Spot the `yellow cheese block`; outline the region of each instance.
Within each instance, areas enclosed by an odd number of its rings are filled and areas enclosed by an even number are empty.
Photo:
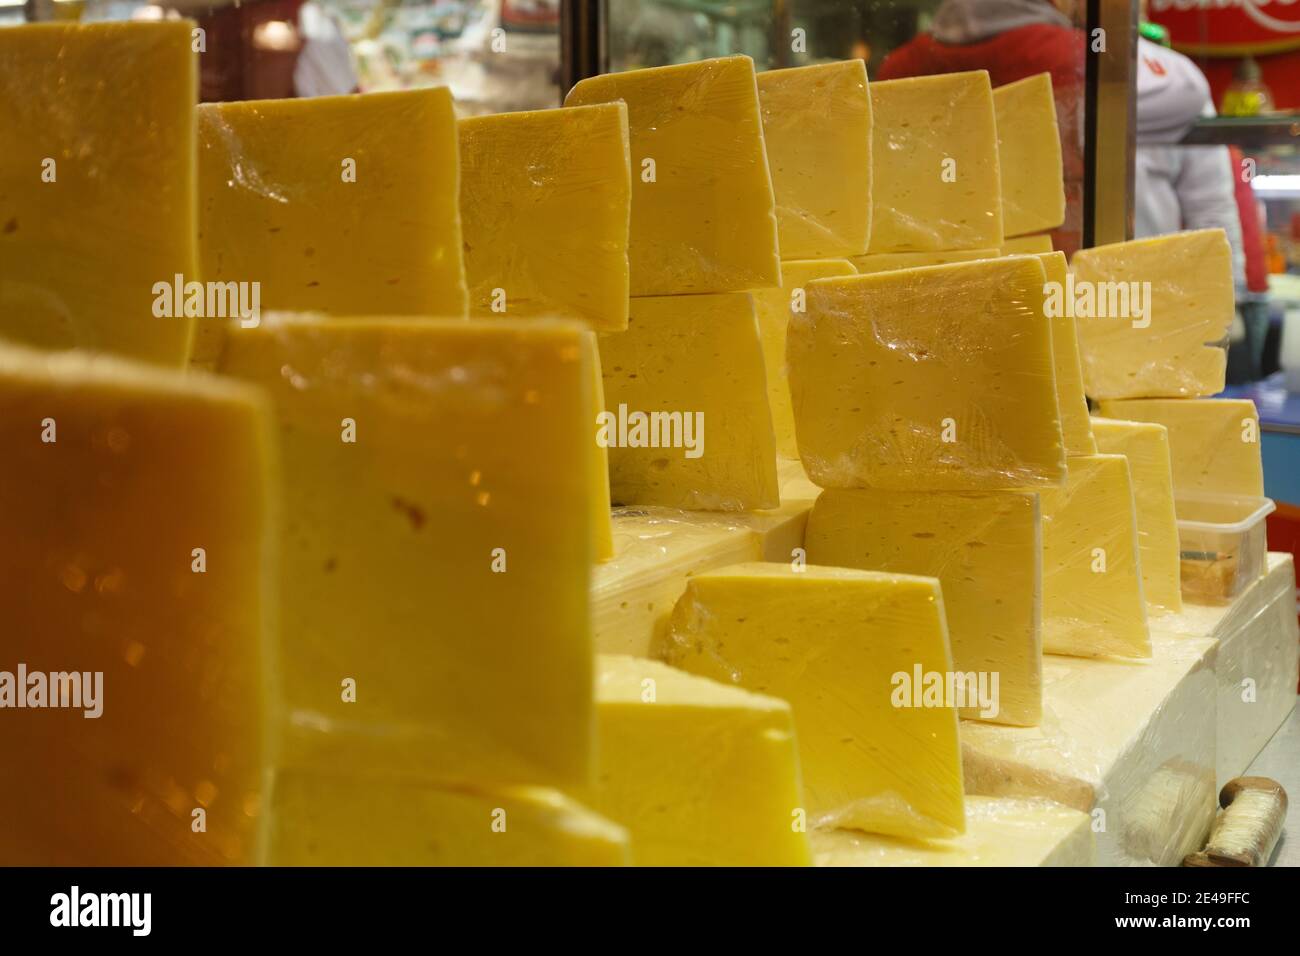
[[[870,253],[990,248],[998,246],[1003,240],[1002,201],[993,97],[988,73],[981,70],[871,83],[873,138],[873,193]]]
[[[1033,493],[1012,491],[980,493],[829,490],[822,493],[812,511],[806,535],[807,560],[813,564],[932,576],[941,581],[954,667],[967,680],[965,701],[959,704],[959,716],[1029,726],[1037,724],[1041,715],[1041,653],[1042,552],[1038,500]]]
[[[200,194],[200,245],[204,281],[257,281],[262,310],[318,311],[334,315],[464,316],[466,301],[460,220],[457,132],[450,91],[446,87],[348,96],[208,104],[198,107]],[[201,326],[196,360],[210,359],[220,340],[212,321]]]
[[[765,148],[753,62],[745,55],[597,76],[582,80],[567,94],[566,107],[623,101],[627,104],[631,149],[632,205],[629,250],[631,294],[635,296],[742,291],[779,285],[780,269],[774,196]]]
[[[508,113],[467,118],[460,121],[461,209],[470,315],[475,318],[546,316],[579,319],[599,330],[626,329],[629,287],[627,254],[631,190],[626,106],[620,102],[595,106]]]
[[[417,777],[374,776],[329,771],[276,771],[270,786],[269,809],[264,815],[262,864],[279,866],[622,866],[630,862],[627,831],[553,789],[520,786],[499,791],[437,787]]]
[[[1102,401],[1099,406],[1100,414],[1115,418],[1159,423],[1167,428],[1175,493],[1202,493],[1247,496],[1264,495],[1258,412],[1253,402],[1245,399],[1199,399],[1195,400],[1154,400]]]
[[[39,24],[0,30],[0,67],[4,74],[0,114],[0,337],[50,349],[79,348],[108,351],[169,366],[181,367],[189,355],[194,318],[158,299],[155,283],[172,284],[176,275],[197,278],[194,104],[197,99],[197,58],[192,49],[191,21],[147,23]]]
[[[598,656],[596,670],[598,736],[597,785],[593,806],[631,832],[634,864],[650,866],[802,866],[810,863],[794,723],[788,703],[685,673],[654,661],[622,656]]]
[[[786,331],[792,311],[806,309],[806,283],[817,278],[854,274],[856,270],[849,261],[842,259],[821,260],[787,260],[782,263],[782,286],[753,293],[766,368],[766,380],[778,455],[788,458],[798,458],[798,451],[786,367]]]
[[[588,456],[589,490],[588,501],[591,514],[591,527],[593,535],[593,556],[596,561],[606,561],[614,556],[609,476],[608,449],[596,439],[599,428],[598,421],[593,428],[592,439],[594,453]],[[604,407],[604,393],[597,337],[594,332],[589,332],[583,336],[584,363],[589,367],[592,383],[593,408],[600,409]]]
[[[1000,245],[998,252],[1003,255],[1038,254],[1049,253],[1053,251],[1052,241],[1049,235],[1027,235],[1007,239]]]
[[[1226,352],[1219,344],[1227,335],[1234,313],[1234,291],[1230,248],[1222,229],[1204,229],[1079,250],[1072,260],[1074,295],[1065,295],[1062,305],[1073,307],[1078,321],[1086,391],[1095,400],[1107,399],[1208,396],[1221,392],[1225,383]]]
[[[1031,867],[1094,866],[1096,851],[1089,815],[1045,799],[1016,799],[966,795],[966,833],[947,840],[916,841],[846,830],[816,831],[811,834],[815,865],[831,867]]]
[[[262,668],[274,598],[274,476],[267,409],[261,395],[239,384],[76,351],[53,354],[0,346],[0,542],[0,749],[7,772],[0,793],[0,815],[9,822],[0,838],[0,865],[87,866],[248,864],[252,862],[263,750]]]
[[[1061,149],[1051,74],[1044,72],[993,89],[998,139],[998,150],[1003,196],[1003,229],[1008,237],[1054,229],[1062,225],[1065,219],[1065,200]]]
[[[656,297],[633,299],[628,331],[600,335],[599,344],[605,396],[604,436],[597,436],[609,447],[611,498],[618,505],[657,505],[690,509],[735,511],[775,507],[779,505],[774,434],[768,400],[763,354],[752,298],[746,294]]]
[[[781,255],[785,259],[824,258],[866,254],[871,224],[871,107],[865,63],[859,59],[762,72],[757,77],[767,155],[775,191]]]
[[[1061,312],[1051,318],[1054,362],[1059,410],[1063,436],[1068,456],[1091,455],[1097,453],[1097,446],[1091,431],[1091,422],[1084,390],[1077,329],[1074,318]],[[1047,252],[1039,255],[1044,266],[1047,283],[1058,283],[1062,288],[1067,280],[1068,269],[1064,253]]]
[[[882,253],[851,257],[850,261],[859,273],[864,274],[925,266],[945,264],[997,257],[1000,251],[996,248],[967,250],[924,252]]]
[[[1127,460],[1121,455],[1096,455],[1070,459],[1067,485],[1041,491],[1043,558],[1043,648],[1049,653],[1088,657],[1103,656],[1145,658],[1151,655],[1141,575],[1133,488]]]
[[[650,508],[646,509],[615,509],[613,516],[614,559],[593,568],[591,590],[594,643],[598,652],[646,657],[665,633],[674,602],[680,597],[690,576],[700,571],[763,558],[762,544],[752,529],[735,520],[746,515],[692,512],[670,509]]]
[[[674,610],[668,640],[658,655],[676,667],[790,701],[797,724],[809,825],[838,826],[909,837],[947,836],[963,830],[962,783],[956,712],[943,688],[953,668],[939,584],[935,579],[829,567],[753,563],[702,573],[693,577]]]
[[[1167,429],[1161,424],[1094,418],[1092,425],[1099,449],[1106,454],[1121,454],[1127,458],[1133,484],[1144,595],[1149,606],[1175,612],[1182,611],[1179,540],[1174,504],[1171,457]]]
[[[593,726],[588,578],[592,558],[590,472],[593,373],[580,324],[545,320],[284,320],[227,335],[221,371],[266,387],[277,407],[286,478],[278,693],[285,715],[282,766],[409,770],[482,785],[530,783],[564,786],[588,781]]]
[[[1059,483],[1065,476],[1065,457],[1057,405],[1050,322],[1043,315],[1044,268],[1037,258],[1018,256],[815,281],[808,285],[807,313],[792,315],[788,331],[787,360],[800,455],[813,481],[823,487],[871,487],[906,490],[992,490]]]

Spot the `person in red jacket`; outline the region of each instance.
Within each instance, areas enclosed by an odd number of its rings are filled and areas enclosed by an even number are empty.
[[[1061,140],[1067,216],[1063,225],[1052,233],[1053,247],[1071,256],[1081,243],[1083,163],[1083,125],[1085,74],[1085,34],[1071,20],[1075,10],[1072,0],[946,0],[935,13],[930,30],[888,54],[877,72],[877,80],[984,69],[995,87],[1044,72],[1051,73]]]

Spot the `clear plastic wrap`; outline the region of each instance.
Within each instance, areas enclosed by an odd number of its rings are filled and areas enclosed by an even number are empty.
[[[509,113],[460,120],[461,212],[470,316],[478,318],[546,316],[579,319],[600,332],[626,329],[629,289],[628,246],[631,193],[627,110],[623,102],[593,106]]]
[[[632,164],[632,206],[629,251],[631,295],[636,296],[731,292],[780,285],[780,269],[775,201],[765,148],[753,62],[748,56],[732,56],[689,63],[601,75],[581,80],[565,97],[566,107],[623,101],[627,104]]]
[[[846,830],[822,830],[811,833],[815,865],[835,867],[983,867],[1087,867],[1095,863],[1095,843],[1088,814],[1045,799],[1024,799],[966,796],[966,833],[949,839],[919,841]]]
[[[1072,259],[1073,288],[1065,288],[1062,304],[1076,309],[1087,394],[1095,400],[1111,399],[1208,396],[1222,391],[1225,381],[1227,334],[1235,313],[1231,252],[1223,229],[1204,229],[1095,247],[1078,251]]]
[[[873,193],[870,253],[997,248],[1003,240],[1002,197],[993,96],[988,73],[982,70],[875,82],[871,84],[873,143]]]
[[[994,490],[1057,485],[1065,479],[1066,464],[1058,406],[1051,329],[1043,314],[1044,265],[1037,257],[1010,257],[812,281],[807,286],[807,312],[792,314],[787,337],[787,359],[800,455],[814,483],[827,488],[869,487],[905,490]]]
[[[1201,604],[1228,604],[1265,573],[1267,549],[1265,519],[1276,508],[1271,499],[1264,498],[1195,494],[1183,494],[1176,498],[1181,562],[1181,578],[1184,597],[1189,601]]]
[[[783,259],[819,259],[867,254],[871,222],[872,118],[867,74],[863,59],[849,60],[761,72],[757,78],[766,150],[775,192],[780,251]]]
[[[666,642],[655,656],[690,672],[790,701],[797,727],[809,827],[841,827],[916,838],[947,836],[963,831],[961,762],[955,707],[942,688],[953,668],[939,584],[934,578],[809,565],[750,563],[704,572],[692,577],[673,611]]]
[[[751,297],[747,294],[645,297],[632,300],[628,331],[600,335],[599,344],[607,426],[599,439],[609,450],[611,498],[615,504],[726,511],[739,511],[777,507],[779,500],[774,433],[768,399],[763,352]]]
[[[102,350],[177,368],[188,358],[194,321],[181,309],[157,315],[154,286],[180,275],[194,279],[197,269],[194,104],[198,97],[198,56],[193,52],[190,20],[151,23],[37,24],[0,29],[0,325],[0,337],[45,348]]]

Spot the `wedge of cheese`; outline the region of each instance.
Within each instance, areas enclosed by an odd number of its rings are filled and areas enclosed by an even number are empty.
[[[702,573],[692,578],[674,610],[668,640],[658,655],[676,667],[789,701],[797,723],[809,825],[844,827],[905,837],[942,836],[962,832],[964,822],[956,711],[945,688],[953,671],[940,587],[936,579],[812,565],[754,563]]]
[[[585,107],[508,113],[467,118],[459,121],[461,212],[470,315],[476,318],[547,316],[578,319],[598,330],[626,329],[629,288],[627,253],[631,194],[627,109],[622,102]]]
[[[593,723],[588,578],[592,561],[590,484],[594,407],[586,330],[576,323],[538,320],[285,320],[229,333],[220,366],[224,373],[263,386],[275,402],[285,469],[279,661],[275,690],[285,715],[277,763],[287,768],[416,771],[450,783],[580,785],[589,780]]]
[[[1003,255],[1034,254],[1050,253],[1054,249],[1049,235],[1027,235],[1007,239],[1001,244],[998,251]]]
[[[1222,346],[1235,312],[1231,251],[1222,229],[1203,229],[1080,250],[1072,259],[1073,287],[1060,304],[1074,311],[1079,327],[1086,391],[1095,400],[1111,399],[1209,396],[1224,389],[1226,354]]]
[[[346,96],[207,104],[198,107],[200,198],[200,245],[204,281],[259,283],[262,310],[318,311],[334,315],[464,316],[466,299],[459,206],[458,143],[452,98],[447,87]],[[203,324],[195,358],[209,360],[220,336],[213,322]]]
[[[589,489],[588,502],[591,513],[591,526],[593,537],[593,555],[596,561],[607,561],[614,556],[610,494],[608,455],[608,448],[597,440],[600,426],[596,421],[592,431],[592,442],[594,451],[588,458]],[[604,393],[597,337],[594,332],[588,332],[583,338],[584,363],[589,367],[592,381],[593,406],[598,410],[604,407]]]
[[[815,865],[831,867],[1087,867],[1095,864],[1095,844],[1089,815],[1047,800],[966,796],[966,833],[946,840],[917,841],[847,830],[824,830],[811,833]]]
[[[800,456],[814,482],[827,488],[868,487],[905,490],[993,490],[1057,484],[1065,478],[1065,458],[1057,401],[1051,326],[1043,311],[1044,266],[1036,257],[1012,257],[813,281],[807,287],[807,313],[792,315],[788,331],[787,359]]]
[[[1118,454],[1070,458],[1068,482],[1062,487],[1041,490],[1043,558],[1043,648],[1050,653],[1080,656],[1150,657],[1150,643],[1141,574],[1133,487],[1126,458]]]
[[[925,252],[881,253],[850,257],[850,261],[858,273],[865,274],[925,266],[945,264],[997,257],[1000,253],[997,248],[983,249]]]
[[[865,63],[857,58],[850,60],[761,72],[757,77],[765,141],[775,193],[781,255],[785,259],[824,258],[866,254],[871,224],[872,116]]]
[[[276,771],[271,784],[269,806],[262,816],[264,866],[622,866],[630,861],[627,831],[555,790],[538,787],[519,787],[495,791],[435,786],[418,777],[374,776],[335,770],[313,771]]]
[[[1003,240],[1002,199],[993,97],[988,73],[980,70],[871,83],[873,146],[873,193],[870,253],[988,248],[998,246]]]
[[[1091,421],[1084,391],[1077,329],[1074,318],[1066,314],[1060,313],[1051,317],[1054,362],[1058,402],[1063,436],[1068,456],[1091,455],[1098,451],[1091,429]],[[1039,255],[1044,267],[1048,286],[1054,283],[1063,288],[1067,281],[1068,269],[1064,253],[1047,252]]]
[[[600,75],[582,80],[566,95],[566,107],[623,101],[627,105],[631,147],[632,205],[629,250],[631,294],[635,296],[742,291],[779,285],[780,269],[775,201],[766,152],[753,61],[747,56],[731,56],[684,64]]]
[[[605,402],[601,440],[609,450],[612,501],[625,505],[658,505],[690,509],[737,511],[778,506],[775,442],[764,368],[764,357],[751,297],[746,294],[725,295],[654,297],[634,299],[627,332],[603,334],[599,340]]]
[[[1179,539],[1175,513],[1171,460],[1167,429],[1160,424],[1095,418],[1091,425],[1099,448],[1103,453],[1124,455],[1128,460],[1134,493],[1144,596],[1149,606],[1175,612],[1182,611]]]
[[[849,261],[843,259],[787,260],[782,263],[782,286],[753,293],[764,355],[769,403],[771,409],[778,455],[793,459],[799,457],[786,366],[786,341],[787,329],[792,313],[806,310],[807,282],[819,278],[855,274],[856,270]]]
[[[187,361],[195,319],[159,290],[172,288],[176,276],[197,280],[195,138],[192,108],[198,97],[198,69],[189,22],[36,24],[1,31],[0,156],[0,338],[50,349],[80,348],[106,351],[177,368]]]
[[[627,828],[633,840],[633,862],[645,866],[802,866],[810,863],[794,722],[787,702],[684,673],[651,660],[620,656],[598,656],[596,667],[596,693],[599,742],[595,807]]]
[[[0,441],[6,465],[0,471],[0,672],[0,747],[8,772],[0,794],[0,813],[13,822],[0,837],[0,862],[5,865],[116,866],[251,864],[265,732],[262,680],[275,592],[273,488],[278,486],[266,403],[256,391],[238,383],[75,351],[50,353],[0,346]]]
[[[1193,492],[1246,496],[1262,496],[1264,492],[1258,411],[1253,402],[1245,399],[1200,399],[1196,400],[1152,400],[1102,401],[1099,408],[1102,416],[1158,423],[1167,429],[1175,493]]]
[[[993,94],[998,140],[998,151],[1002,189],[1004,233],[1008,236],[1018,236],[1058,228],[1065,220],[1065,199],[1060,134],[1058,129],[1051,74],[1044,72],[995,88]]]
[[[1037,496],[1030,492],[980,493],[829,490],[822,493],[812,511],[806,535],[807,560],[814,564],[937,577],[942,587],[955,672],[964,676],[966,697],[959,705],[959,716],[1033,726],[1041,717],[1041,653],[1042,550]]]

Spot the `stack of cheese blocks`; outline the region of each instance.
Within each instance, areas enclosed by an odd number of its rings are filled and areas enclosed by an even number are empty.
[[[36,96],[0,96],[0,321],[0,433],[9,465],[0,478],[0,537],[7,542],[0,667],[104,673],[103,716],[39,706],[0,711],[0,757],[24,770],[0,794],[0,862],[51,864],[747,865],[1080,864],[1093,861],[1096,795],[1048,775],[1028,781],[1008,752],[1044,727],[1045,651],[1115,668],[1152,657],[1148,609],[1178,610],[1179,589],[1164,430],[1116,422],[1091,428],[1083,391],[1108,375],[1108,344],[1066,317],[1046,318],[1045,284],[1067,282],[1064,257],[1042,246],[1064,215],[1050,83],[1044,75],[993,91],[984,72],[869,84],[861,61],[759,73],[741,56],[581,81],[559,109],[458,120],[446,90],[198,106],[189,23],[22,27],[0,32],[0,55]],[[1115,402],[1111,416],[1155,420],[1165,405],[1205,407],[1203,383],[1170,402]],[[1075,271],[1132,261],[1126,247],[1082,254]],[[260,313],[230,310],[246,282],[258,282]],[[1164,368],[1173,354],[1155,345],[1132,356]],[[111,74],[116,103],[104,109],[102,75]],[[954,701],[954,676],[979,677]]]

